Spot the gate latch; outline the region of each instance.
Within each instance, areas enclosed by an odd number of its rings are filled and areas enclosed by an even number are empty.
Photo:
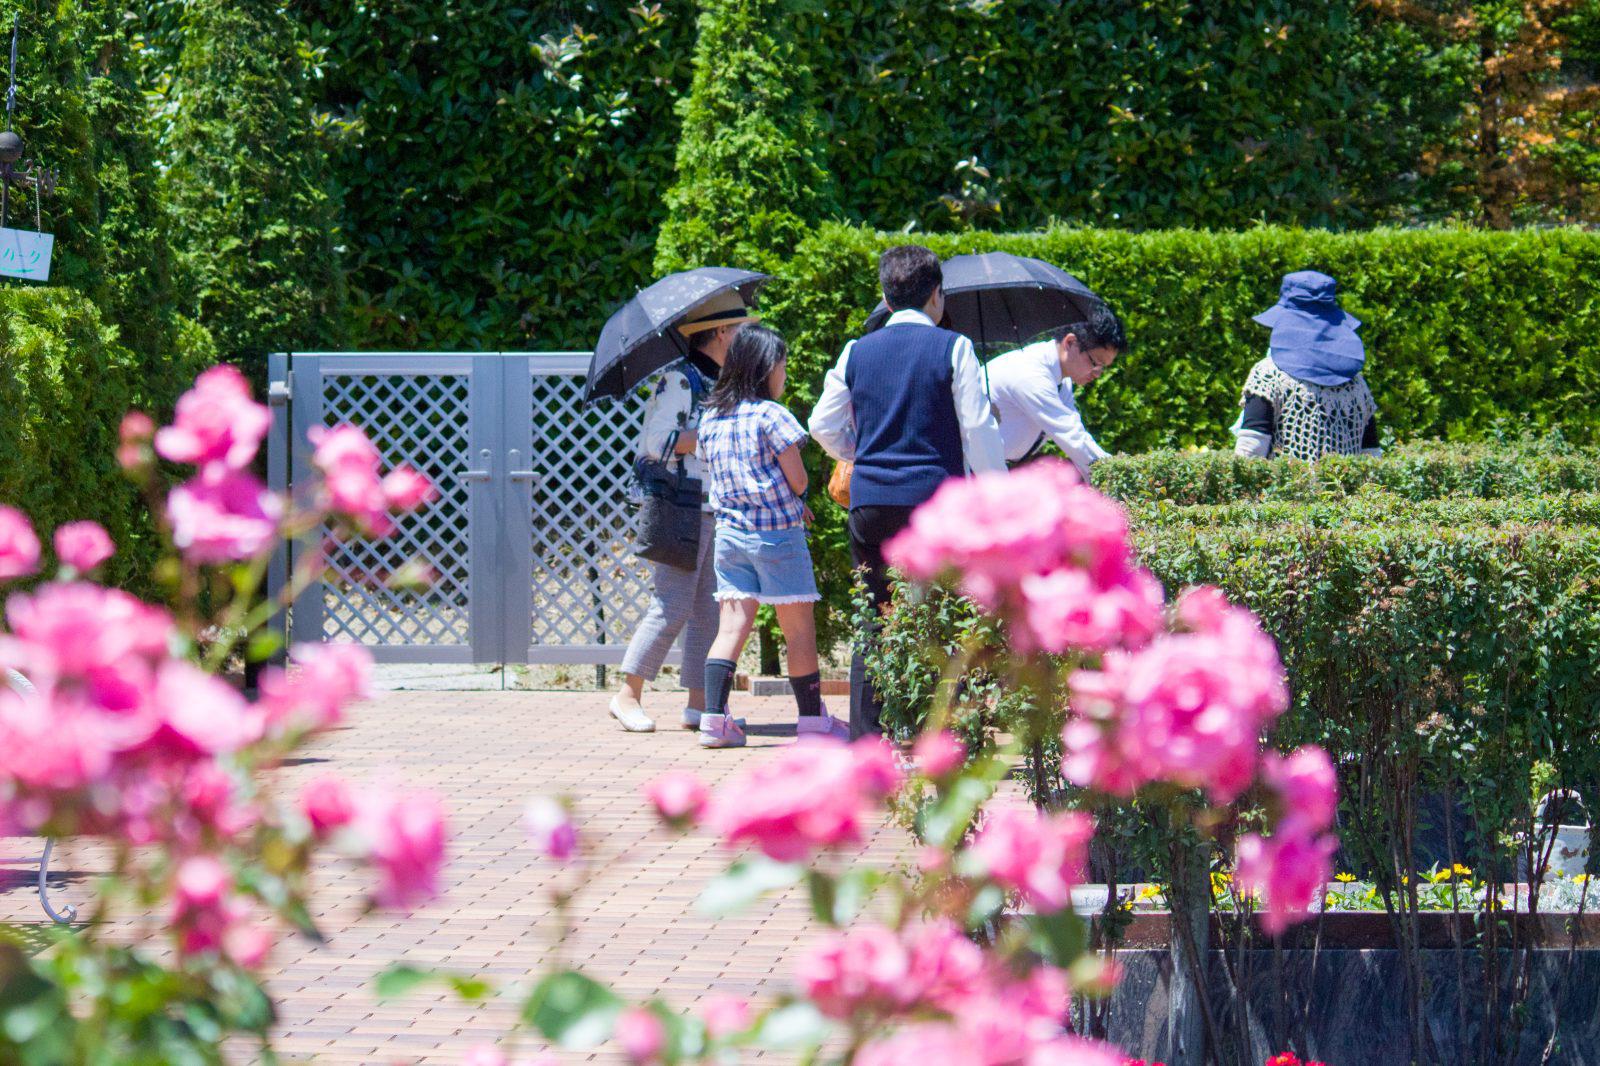
[[[517,469],[521,461],[520,449],[511,449],[508,454],[508,462],[512,469],[508,470],[507,476],[509,480],[535,482],[538,477],[538,472],[531,469]]]
[[[288,380],[276,380],[269,383],[267,393],[267,402],[269,406],[286,406],[291,400],[291,387]]]
[[[483,448],[480,452],[480,459],[483,469],[470,469],[459,472],[458,477],[465,481],[489,481],[492,475],[491,466],[491,451]]]

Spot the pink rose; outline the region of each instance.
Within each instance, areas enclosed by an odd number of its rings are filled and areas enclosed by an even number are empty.
[[[190,955],[221,949],[230,928],[241,913],[241,909],[231,900],[232,876],[220,862],[208,856],[196,856],[183,860],[174,875],[170,923],[177,935],[180,954]]]
[[[990,977],[988,961],[982,950],[949,920],[933,920],[908,929],[904,938],[910,955],[908,987],[914,990],[918,1002],[957,1015],[973,997],[984,994]]]
[[[79,678],[116,667],[130,659],[152,660],[165,657],[173,626],[171,616],[127,593],[86,582],[51,582],[27,594],[16,593],[7,600],[6,615],[13,635],[22,645],[15,650],[25,659],[24,665],[51,674]],[[106,684],[114,687],[117,683],[108,677]]]
[[[342,719],[344,709],[355,702],[369,698],[372,663],[371,653],[361,646],[344,642],[321,644],[302,644],[292,648],[292,664],[290,670],[274,667],[264,671],[261,678],[261,706],[269,721],[280,727],[315,730],[330,728]]]
[[[1293,819],[1301,820],[1311,831],[1321,831],[1332,825],[1337,807],[1337,779],[1332,761],[1324,750],[1315,746],[1303,746],[1285,758],[1274,752],[1265,753],[1262,764],[1262,779],[1277,794],[1284,808],[1279,822]]]
[[[151,702],[159,715],[160,729],[151,743],[176,756],[188,758],[231,753],[259,739],[261,726],[252,708],[234,688],[224,681],[182,660],[172,660],[161,664]]]
[[[798,861],[816,850],[860,843],[868,816],[901,779],[890,747],[880,740],[863,740],[851,745],[821,742],[787,748],[772,760],[749,769],[715,792],[707,809],[706,821],[730,847],[749,842],[776,861]]]
[[[964,743],[948,731],[941,730],[921,735],[913,747],[913,753],[922,773],[931,778],[940,778],[959,770],[964,764],[967,752]]]
[[[1206,790],[1215,802],[1231,802],[1254,778],[1261,733],[1288,705],[1288,691],[1276,648],[1249,611],[1231,607],[1206,613],[1208,629],[1162,635],[1137,652],[1113,651],[1104,656],[1099,670],[1078,670],[1069,678],[1073,716],[1063,730],[1064,770],[1072,783],[1126,796],[1143,783],[1159,780]],[[1214,608],[1214,598],[1206,595],[1192,602]]]
[[[714,1040],[721,1040],[746,1030],[751,1025],[752,1013],[748,1000],[741,996],[733,995],[717,995],[700,1004],[699,1013],[709,1036]]]
[[[194,386],[177,401],[174,424],[155,433],[155,447],[158,454],[169,461],[204,466],[219,466],[232,471],[242,471],[254,459],[260,443],[271,425],[272,417],[269,409],[251,401],[248,384],[242,373],[232,366],[223,365],[209,369],[198,376]],[[124,421],[124,440],[137,439]]]
[[[645,786],[645,794],[662,820],[675,827],[685,827],[699,821],[710,796],[706,787],[693,773],[685,771],[671,771],[656,778]]]
[[[313,463],[323,475],[326,503],[331,510],[349,518],[365,533],[375,536],[387,535],[395,528],[387,513],[391,505],[380,476],[381,455],[364,432],[353,425],[343,424],[332,428],[314,426],[307,434],[314,446]],[[417,491],[418,487],[403,474],[396,486],[402,491]]]
[[[636,1007],[624,1011],[617,1019],[614,1032],[614,1037],[631,1063],[641,1066],[659,1062],[665,1046],[667,1034],[662,1021],[651,1010]]]
[[[1061,1036],[1038,1045],[1031,1051],[1026,1061],[1026,1066],[1122,1066],[1126,1060],[1121,1050],[1107,1043],[1075,1036]]]
[[[542,854],[558,862],[567,862],[577,854],[578,845],[577,833],[568,808],[558,800],[547,796],[537,796],[530,800],[524,809],[523,824],[529,839]]]
[[[1094,832],[1091,818],[1081,812],[1061,812],[1044,818],[1031,811],[1003,808],[989,812],[968,853],[996,883],[1018,892],[1027,903],[1044,913],[1059,911],[1071,903],[1070,888],[1082,882],[1088,844]]]
[[[1126,516],[1121,507],[1082,483],[1071,464],[1057,459],[1033,463],[1016,471],[949,480],[913,514],[910,526],[886,546],[888,561],[915,579],[929,580],[951,572],[960,576],[962,589],[992,610],[1011,600],[1024,577],[1065,568],[1083,569],[1096,586],[1119,583],[1130,565]]]
[[[1315,836],[1303,826],[1291,822],[1286,824],[1270,839],[1252,833],[1238,840],[1236,861],[1236,881],[1240,888],[1262,892],[1265,908],[1261,919],[1263,928],[1272,936],[1280,935],[1288,926],[1308,917],[1308,909],[1323,890],[1332,872],[1331,860],[1338,843],[1332,835]]]
[[[119,428],[119,446],[117,452],[118,463],[124,470],[133,471],[142,468],[151,460],[147,450],[156,428],[149,416],[137,411],[129,411],[123,418]]]
[[[65,524],[57,528],[53,536],[53,541],[56,554],[63,564],[81,573],[89,573],[115,554],[115,545],[105,529],[94,521],[80,521]]]
[[[411,511],[438,498],[438,493],[432,482],[420,472],[406,464],[393,469],[382,481],[381,486],[389,507],[401,511]]]
[[[318,838],[323,838],[351,823],[356,813],[356,801],[348,782],[334,774],[324,774],[313,779],[301,789],[300,805]]]
[[[26,788],[66,791],[77,790],[105,780],[113,767],[114,749],[100,718],[79,699],[64,696],[46,687],[34,692],[18,693],[0,684],[0,781],[10,778]]]
[[[282,511],[282,501],[249,473],[230,470],[206,471],[171,491],[168,500],[168,513],[174,543],[189,561],[197,563],[224,563],[256,557],[273,545]]]
[[[17,509],[0,504],[0,580],[10,579],[27,576],[36,571],[40,556],[40,543],[27,516]]]
[[[1019,628],[1025,650],[1038,649],[1058,655],[1077,648],[1100,652],[1113,647],[1138,648],[1148,643],[1163,626],[1163,590],[1154,577],[1142,570],[1130,570],[1120,582],[1104,586],[1095,582],[1087,571],[1079,569],[1060,569],[1021,578],[1020,587],[1025,625]]]
[[[911,956],[893,932],[880,926],[865,925],[832,934],[805,951],[797,962],[797,975],[807,998],[825,1015],[845,1021],[861,1010],[888,1012],[903,1010],[916,1002],[918,990],[911,985]]]
[[[358,794],[355,830],[366,845],[368,857],[381,876],[373,897],[380,906],[401,911],[409,911],[439,896],[439,875],[444,862],[447,836],[443,804],[435,793],[420,790],[402,794],[378,787]]]

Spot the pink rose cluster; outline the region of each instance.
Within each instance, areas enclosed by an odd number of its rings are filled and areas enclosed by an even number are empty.
[[[1265,906],[1261,924],[1270,934],[1277,935],[1294,922],[1304,919],[1331,875],[1337,840],[1330,832],[1337,805],[1337,786],[1334,766],[1325,751],[1313,746],[1302,747],[1286,757],[1268,752],[1262,763],[1262,779],[1271,796],[1278,817],[1272,837],[1248,834],[1237,845],[1236,882],[1261,893]]]
[[[889,746],[879,739],[863,739],[852,744],[825,742],[792,746],[772,761],[752,768],[717,790],[705,806],[704,821],[730,846],[751,844],[774,861],[801,861],[817,851],[859,844],[872,815],[899,785],[903,777]]]
[[[234,367],[220,366],[205,371],[178,401],[173,424],[153,432],[154,452],[167,461],[196,466],[196,475],[171,491],[166,505],[174,543],[193,563],[218,564],[257,557],[272,546],[284,516],[284,500],[270,491],[248,470],[272,421],[270,410],[252,400],[245,377]],[[320,504],[367,535],[382,536],[393,531],[392,512],[414,510],[437,496],[433,485],[415,469],[403,466],[381,476],[381,456],[364,433],[351,425],[316,428],[309,434],[315,447],[313,463],[324,476]],[[143,443],[152,429],[146,416],[131,415],[123,423],[121,460],[129,469],[143,469]]]
[[[336,775],[325,774],[307,783],[300,793],[300,809],[317,841],[326,841],[337,835],[379,872],[379,881],[371,896],[379,907],[408,913],[440,895],[439,879],[445,862],[448,833],[444,807],[439,795],[426,790],[400,791],[380,784],[357,788]]]
[[[1119,505],[1082,483],[1071,464],[1052,460],[1033,463],[1009,474],[997,473],[947,481],[913,516],[910,526],[887,545],[889,562],[915,580],[933,580],[955,575],[962,590],[985,608],[1005,616],[1019,651],[1056,653],[1142,646],[1161,628],[1163,591],[1152,575],[1133,564],[1125,515]]]
[[[265,960],[272,943],[271,932],[264,926],[252,921],[252,909],[245,899],[235,893],[232,875],[222,863],[210,856],[193,856],[182,861],[174,876],[169,922],[175,934],[180,953],[189,956],[211,953],[223,955],[242,967],[255,968]]]
[[[323,475],[324,504],[331,511],[346,517],[367,536],[386,536],[395,529],[390,512],[413,510],[437,498],[437,491],[425,476],[409,466],[397,467],[386,476],[380,475],[382,456],[365,434],[355,426],[344,424],[332,428],[314,427],[307,435],[314,446],[313,463]]]
[[[1205,789],[1214,802],[1228,802],[1238,796],[1254,778],[1262,732],[1287,707],[1288,691],[1276,647],[1250,612],[1233,606],[1214,588],[1188,590],[1176,606],[1180,630],[1159,636],[1141,649],[1112,651],[1105,656],[1099,669],[1079,669],[1070,677],[1072,716],[1063,730],[1064,773],[1071,783],[1126,797],[1145,784],[1158,781]]]
[[[163,460],[198,467],[195,477],[173,489],[168,498],[168,516],[174,543],[192,562],[211,564],[251,558],[268,549],[277,535],[284,504],[248,470],[272,421],[270,410],[252,400],[244,375],[232,366],[216,366],[202,373],[176,404],[174,423],[154,432],[154,449]],[[124,422],[124,450],[134,448],[143,425]]]
[[[1058,912],[1071,904],[1071,888],[1083,881],[1088,847],[1094,832],[1093,820],[1081,811],[1058,812],[1045,817],[1030,809],[1003,807],[989,811],[964,859],[996,883],[1019,894],[1025,903],[1042,913]]]
[[[798,977],[807,998],[826,1016],[843,1021],[869,1021],[878,1026],[903,1020],[909,1024],[866,1045],[854,1061],[889,1066],[915,1061],[921,1066],[985,1064],[992,1066],[1025,1066],[1056,1062],[1116,1066],[1122,1059],[1111,1047],[1067,1035],[1063,1024],[1070,1006],[1071,987],[1063,971],[1043,965],[1021,975],[980,948],[949,920],[934,919],[898,930],[867,924],[833,934],[804,953],[797,963]]]

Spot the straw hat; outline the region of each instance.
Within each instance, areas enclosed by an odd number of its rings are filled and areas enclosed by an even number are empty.
[[[738,292],[729,290],[710,297],[690,310],[683,321],[677,325],[677,329],[686,336],[728,325],[759,321],[759,317],[751,312]]]

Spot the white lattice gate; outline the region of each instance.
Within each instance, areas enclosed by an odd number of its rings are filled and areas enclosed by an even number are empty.
[[[643,405],[637,401],[579,406],[588,355],[563,353],[293,353],[269,356],[269,395],[278,414],[269,451],[269,475],[275,487],[292,491],[310,485],[308,429],[351,422],[368,431],[390,465],[407,461],[428,475],[439,489],[439,500],[400,520],[398,532],[385,540],[328,543],[329,577],[297,598],[289,621],[292,641],[354,641],[387,662],[618,663],[648,597],[648,567],[631,556],[633,512],[625,494]],[[434,577],[424,591],[399,591],[385,582],[409,560],[427,565]],[[296,560],[286,557],[275,564],[275,579],[281,582]]]

